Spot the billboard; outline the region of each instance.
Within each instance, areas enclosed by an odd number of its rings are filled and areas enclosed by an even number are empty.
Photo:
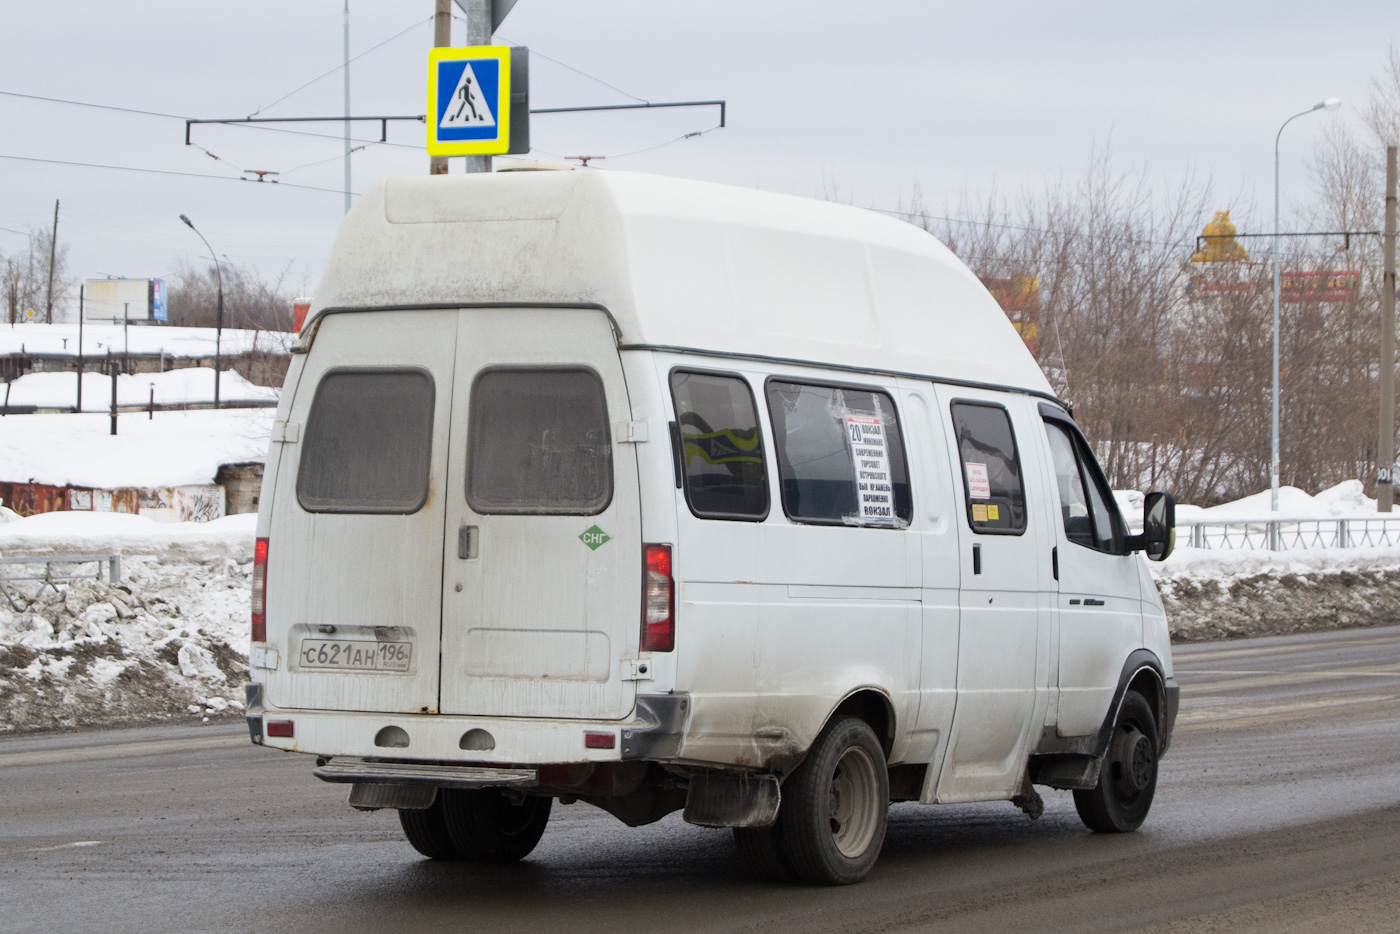
[[[83,315],[85,321],[116,323],[127,321],[144,323],[168,321],[168,292],[164,280],[152,278],[106,278],[85,280]]]

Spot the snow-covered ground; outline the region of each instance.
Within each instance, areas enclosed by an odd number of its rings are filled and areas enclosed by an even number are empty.
[[[140,406],[151,402],[153,389],[155,404],[213,403],[214,397],[214,369],[205,367],[192,367],[157,373],[125,374],[117,376],[117,402],[119,406]],[[71,407],[76,404],[77,372],[43,372],[27,374],[0,386],[0,405],[7,399],[10,406]],[[232,369],[221,372],[219,389],[220,401],[225,405],[253,402],[276,401],[281,393],[277,388],[254,385]],[[84,372],[83,377],[83,412],[105,412],[110,410],[112,377],[98,372]]]
[[[206,523],[160,524],[139,516],[80,513],[54,513],[22,519],[0,512],[0,557],[117,552],[123,554],[118,582],[84,580],[41,589],[36,582],[6,584],[23,609],[17,611],[0,597],[0,733],[179,718],[198,719],[240,709],[247,672],[249,589],[255,516],[243,514]]]
[[[82,350],[85,355],[102,356],[108,351],[153,354],[162,352],[178,357],[213,356],[216,350],[216,329],[149,325],[124,326],[87,322],[82,325]],[[77,356],[79,343],[79,327],[78,323],[60,324],[27,323],[0,326],[0,354],[24,352]],[[254,350],[285,352],[296,336],[288,333],[225,328],[219,342],[221,351],[226,354],[237,354]]]
[[[29,482],[109,489],[128,487],[148,488],[212,483],[220,464],[262,461],[266,457],[274,408],[158,412],[149,420],[145,412],[118,415],[118,435],[110,435],[110,417],[96,414],[19,415],[0,418],[0,479],[12,482]]]

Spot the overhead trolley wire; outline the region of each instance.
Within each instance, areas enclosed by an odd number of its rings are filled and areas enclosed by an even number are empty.
[[[338,194],[344,195],[343,189],[334,189],[277,181],[262,182],[242,177],[149,168],[32,157],[0,153],[0,159],[28,162],[122,171],[147,174],[153,174],[259,184]]]

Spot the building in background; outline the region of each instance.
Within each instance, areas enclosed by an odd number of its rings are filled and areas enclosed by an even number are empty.
[[[1039,307],[1038,276],[987,276],[979,278],[997,301],[1033,355],[1038,355],[1039,339]]]

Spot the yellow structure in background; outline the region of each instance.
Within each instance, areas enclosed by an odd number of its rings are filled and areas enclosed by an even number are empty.
[[[1235,239],[1237,229],[1230,220],[1228,210],[1216,212],[1213,220],[1204,227],[1202,234],[1205,239],[1205,248],[1191,256],[1192,263],[1249,261],[1249,254]]]

